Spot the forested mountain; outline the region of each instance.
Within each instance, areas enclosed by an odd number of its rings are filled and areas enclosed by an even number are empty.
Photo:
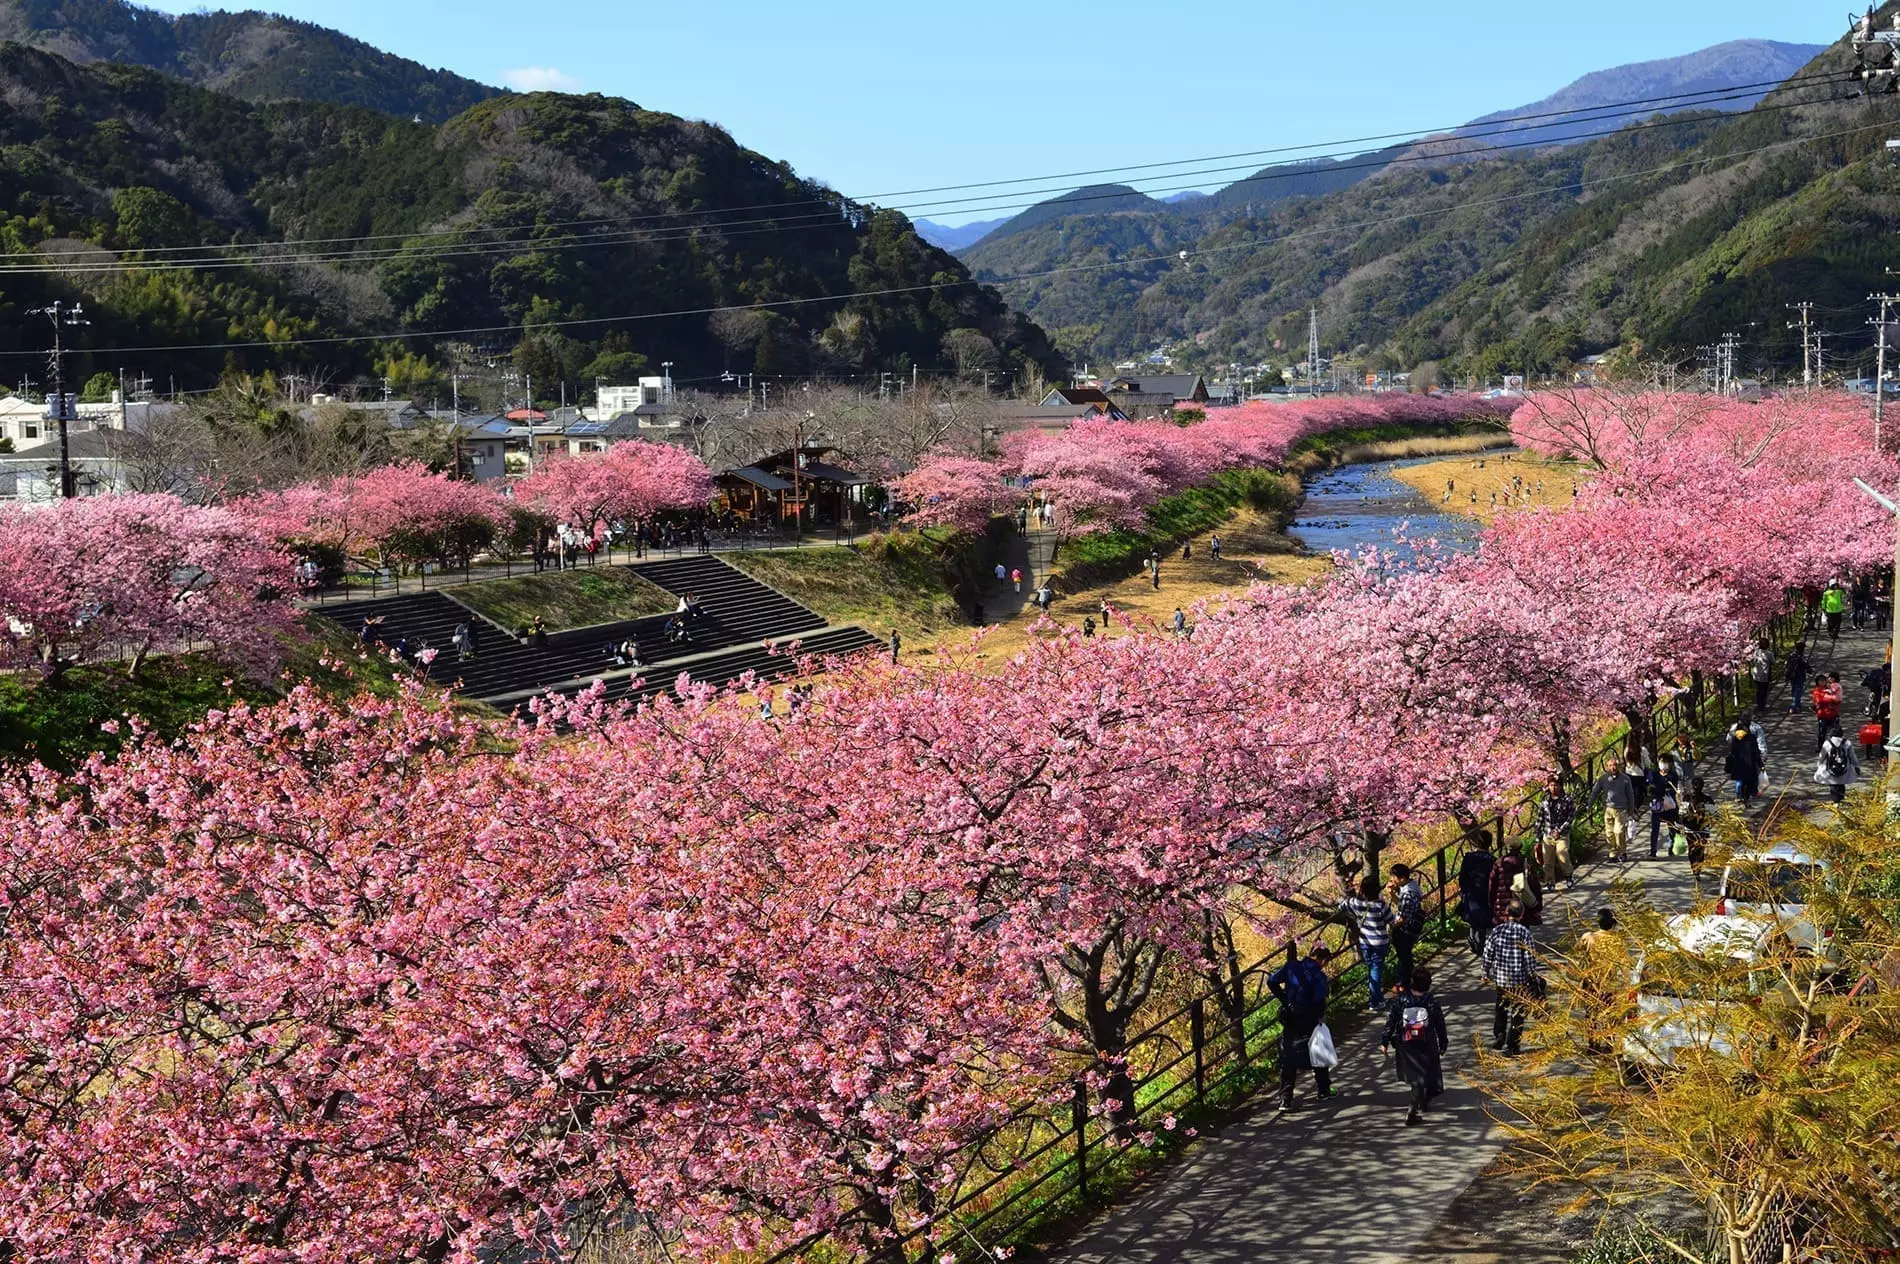
[[[176,17],[116,0],[0,0],[0,39],[27,43],[81,63],[105,61],[143,66],[245,99],[263,101],[297,99],[358,106],[440,123],[499,91],[445,70],[432,70],[327,28],[266,13],[206,11]]]
[[[251,103],[145,69],[100,63],[82,66],[19,44],[0,44],[0,266],[42,269],[1,278],[0,351],[42,347],[46,331],[18,313],[55,295],[83,299],[93,320],[82,347],[203,349],[84,354],[75,368],[143,371],[201,386],[228,369],[273,370],[332,379],[363,374],[379,362],[400,380],[443,372],[440,330],[514,362],[541,384],[623,375],[666,358],[686,372],[873,374],[911,369],[1009,373],[1057,363],[1043,334],[968,277],[958,261],[919,239],[902,216],[855,205],[738,144],[720,129],[601,96],[511,95],[482,102],[439,127],[345,106],[302,102]],[[401,333],[414,337],[290,345],[304,340]],[[294,252],[255,245],[308,242]],[[251,247],[192,255],[192,247]]]
[[[1638,341],[1655,350],[1686,351],[1733,331],[1744,335],[1747,367],[1799,359],[1781,304],[1805,299],[1846,312],[1834,351],[1850,356],[1865,339],[1858,312],[1888,265],[1900,265],[1900,181],[1882,147],[1900,121],[1894,98],[1852,98],[1851,55],[1844,41],[1823,52],[1800,78],[1741,115],[1703,112],[1633,125],[1614,136],[1558,148],[1511,151],[1454,162],[1411,153],[1361,184],[1320,197],[1264,206],[1238,218],[1138,213],[1068,218],[985,240],[962,254],[981,278],[1047,274],[1002,289],[1077,354],[1101,359],[1165,342],[1193,342],[1204,365],[1302,359],[1308,304],[1319,305],[1325,346],[1383,367],[1440,359],[1459,372],[1554,368],[1582,354]]]
[[[1614,110],[1623,102],[1651,100],[1665,96],[1708,95],[1708,108],[1721,112],[1741,112],[1753,106],[1823,51],[1823,46],[1750,39],[1725,42],[1684,56],[1632,64],[1587,74],[1549,97],[1527,105],[1480,117],[1458,134],[1524,131],[1537,139],[1554,142],[1573,139],[1605,130],[1586,113],[1577,121],[1547,117],[1565,112]]]

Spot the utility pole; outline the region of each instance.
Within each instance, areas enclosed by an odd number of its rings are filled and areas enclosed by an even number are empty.
[[[1316,397],[1318,392],[1319,336],[1317,321],[1317,308],[1314,306],[1309,309],[1309,333],[1308,366],[1309,396]]]
[[[1810,351],[1811,337],[1811,314],[1814,306],[1812,302],[1803,302],[1786,305],[1792,310],[1799,312],[1802,339],[1803,375],[1804,389],[1812,391],[1818,367],[1812,364]],[[1786,326],[1792,330],[1798,326],[1791,322]]]
[[[48,307],[30,309],[28,313],[48,316],[53,328],[53,345],[50,357],[53,390],[50,399],[50,413],[58,425],[60,448],[60,495],[62,499],[72,499],[77,493],[70,460],[69,421],[76,420],[76,409],[64,390],[63,367],[63,330],[90,325],[83,315],[83,307],[77,303],[69,305],[57,300]]]
[[[1886,338],[1891,308],[1895,302],[1900,302],[1900,296],[1889,293],[1869,295],[1870,301],[1878,302],[1880,306],[1879,314],[1873,321],[1877,329],[1877,352],[1875,382],[1874,427],[1874,443],[1877,450],[1881,450],[1886,369]]]

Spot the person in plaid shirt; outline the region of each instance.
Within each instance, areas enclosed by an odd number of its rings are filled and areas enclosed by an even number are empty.
[[[1406,865],[1401,863],[1392,865],[1388,894],[1395,916],[1391,931],[1391,943],[1397,959],[1397,981],[1402,985],[1411,979],[1414,971],[1414,950],[1425,924],[1422,889],[1414,872]]]
[[[1519,1053],[1529,1002],[1541,991],[1542,981],[1536,965],[1534,942],[1530,932],[1523,924],[1524,908],[1520,902],[1512,901],[1506,910],[1505,919],[1489,933],[1482,958],[1484,976],[1496,989],[1494,1016],[1493,1048],[1514,1055]]]

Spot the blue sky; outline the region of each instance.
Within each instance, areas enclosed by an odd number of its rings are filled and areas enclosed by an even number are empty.
[[[1539,99],[1586,72],[1747,37],[1824,44],[1845,33],[1845,5],[1781,0],[1595,0],[1586,6],[1498,0],[1292,4],[1279,0],[1071,0],[964,0],[960,4],[814,0],[576,0],[267,0],[259,6],[340,29],[384,49],[490,83],[602,92],[725,126],[740,141],[854,197],[1447,126]],[[1011,213],[962,205],[917,205],[915,215],[951,222]],[[203,4],[143,0],[169,12],[198,10]]]

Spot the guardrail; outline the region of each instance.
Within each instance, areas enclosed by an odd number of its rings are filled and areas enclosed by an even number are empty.
[[[1084,1076],[1075,1078],[1067,1112],[1020,1116],[971,1147],[954,1196],[935,1211],[933,1224],[912,1230],[891,1245],[903,1252],[933,1232],[950,1231],[979,1245],[1004,1243],[1038,1220],[1056,1216],[1064,1205],[1084,1206],[1141,1152],[1125,1138],[1151,1129],[1154,1121],[1171,1113],[1198,1114],[1238,1102],[1277,1062],[1273,1055],[1280,1030],[1278,1006],[1265,985],[1266,977],[1287,959],[1290,949],[1334,934],[1347,935],[1336,921],[1311,925],[1225,983],[1247,1000],[1237,1024],[1210,991],[1174,1008],[1128,1039],[1122,1062],[1134,1084],[1133,1120],[1110,1121],[1097,1112]],[[1434,850],[1412,867],[1424,889],[1428,922],[1442,935],[1451,932],[1457,884],[1452,860],[1477,836],[1487,837],[1500,853],[1539,797],[1533,792],[1470,825],[1459,823],[1461,837]],[[1678,694],[1652,712],[1657,752],[1739,714],[1739,677],[1706,680],[1696,695]],[[1621,752],[1627,732],[1605,741],[1576,770],[1584,787],[1593,786],[1606,759]],[[1778,643],[1787,644],[1802,626],[1801,613],[1781,615],[1766,629]],[[1355,963],[1332,976],[1333,995],[1345,994],[1364,967]],[[808,1240],[772,1255],[765,1264],[783,1264],[819,1246]],[[1221,1021],[1210,1031],[1210,1014]]]

